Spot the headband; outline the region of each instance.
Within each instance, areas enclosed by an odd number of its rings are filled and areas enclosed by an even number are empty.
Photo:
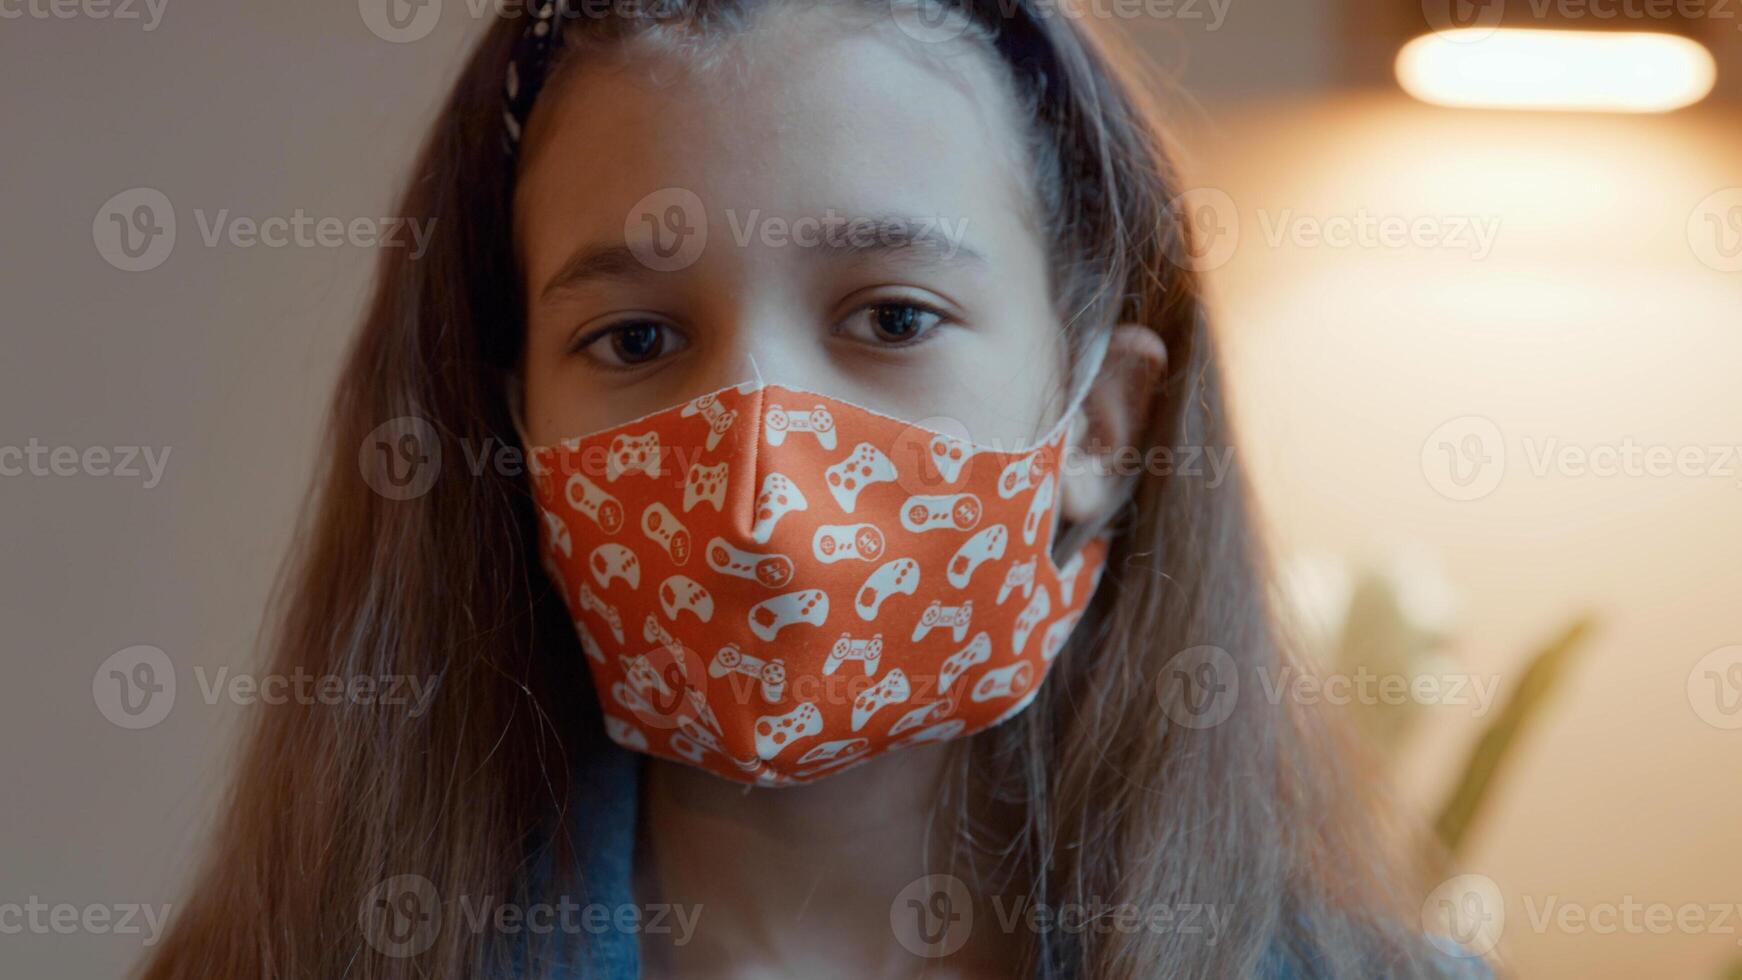
[[[530,116],[534,104],[545,83],[553,53],[561,38],[561,26],[558,22],[559,7],[566,7],[566,0],[527,0],[527,25],[516,41],[506,72],[504,95],[504,150],[512,158],[517,151],[523,129]]]
[[[505,154],[511,159],[516,155],[523,131],[539,95],[546,82],[553,57],[562,40],[562,19],[569,17],[569,0],[525,0],[527,25],[516,41],[507,67],[504,88],[503,142]],[[1043,85],[1061,85],[1065,74],[1058,70],[1055,54],[1038,19],[1040,15],[1025,1],[1000,3],[1002,29],[995,31],[994,46],[1019,74],[1040,79]],[[963,0],[963,9],[971,7],[975,0]]]

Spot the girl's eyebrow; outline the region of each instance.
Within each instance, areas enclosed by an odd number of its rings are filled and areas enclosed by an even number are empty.
[[[982,264],[986,261],[982,253],[965,243],[968,220],[964,217],[953,221],[941,216],[916,216],[890,213],[849,219],[831,214],[815,220],[821,223],[820,250],[840,255],[855,256],[871,254],[918,254],[928,258],[945,262],[963,261]]]
[[[625,244],[596,244],[579,247],[547,281],[540,292],[540,300],[547,300],[557,293],[574,288],[594,279],[622,279],[638,277],[653,271]]]
[[[965,242],[967,218],[951,222],[948,218],[887,214],[849,218],[834,212],[783,221],[777,238],[780,244],[831,257],[855,257],[873,255],[911,255],[942,264],[986,264],[985,255]],[[540,292],[540,300],[598,279],[636,279],[654,272],[627,244],[588,244],[577,249],[547,281]],[[752,244],[759,238],[756,226],[751,226]],[[766,230],[768,218],[757,222]],[[741,237],[734,233],[730,239],[735,242]]]

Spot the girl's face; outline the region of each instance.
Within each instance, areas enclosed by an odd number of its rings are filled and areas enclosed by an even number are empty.
[[[570,70],[543,94],[524,146],[515,212],[529,323],[524,369],[524,422],[533,445],[591,433],[751,378],[820,392],[984,443],[1016,448],[1056,420],[1068,359],[1048,287],[1048,267],[1013,103],[986,56],[965,45],[920,45],[886,23],[867,23],[832,8],[792,6],[763,18],[757,27],[694,58],[633,42],[604,64]]]

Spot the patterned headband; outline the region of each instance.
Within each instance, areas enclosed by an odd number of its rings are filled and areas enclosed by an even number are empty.
[[[562,20],[567,18],[570,0],[526,0],[527,26],[517,40],[505,75],[503,148],[511,160],[517,153],[522,134],[538,96],[547,80],[553,56],[562,39]],[[1001,54],[1020,75],[1039,79],[1042,85],[1062,86],[1066,77],[1058,68],[1055,54],[1038,19],[1041,15],[1022,0],[1001,4],[1001,28],[995,32],[994,43]],[[965,0],[964,6],[972,5],[975,0]]]
[[[530,116],[534,104],[545,83],[553,53],[561,38],[561,26],[558,22],[559,8],[566,6],[566,0],[527,0],[528,25],[517,40],[506,72],[504,115],[504,150],[511,159],[517,151],[523,129]]]

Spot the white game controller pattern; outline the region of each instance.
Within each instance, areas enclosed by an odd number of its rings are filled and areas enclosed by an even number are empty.
[[[836,446],[835,418],[826,407],[819,405],[809,411],[789,410],[777,404],[769,408],[764,416],[766,438],[769,446],[778,447],[784,443],[789,432],[808,432],[815,435],[819,444],[825,449],[833,451]]]
[[[663,453],[657,432],[650,432],[645,434],[633,436],[625,434],[616,436],[612,441],[606,461],[605,475],[607,482],[614,482],[626,474],[639,472],[655,479],[661,475],[661,460]]]
[[[1008,452],[925,431],[914,447],[911,424],[824,396],[757,383],[721,390],[613,429],[530,450],[530,485],[540,512],[539,561],[561,587],[613,741],[627,748],[695,766],[740,783],[781,787],[833,774],[899,747],[962,738],[1012,716],[1036,699],[1049,666],[1067,653],[1106,562],[1107,540],[1099,537],[1058,568],[1049,552],[1059,504],[1056,461],[1066,432],[1060,427],[1043,443]]]
[[[932,437],[928,444],[928,457],[937,473],[946,484],[954,484],[960,477],[963,469],[976,451],[970,444],[962,440],[938,434]]]
[[[771,472],[765,477],[762,488],[755,501],[755,521],[751,530],[751,537],[759,546],[768,542],[780,520],[790,513],[807,510],[808,501],[789,477],[777,472]]]
[[[870,575],[856,595],[855,608],[861,619],[869,622],[878,618],[884,603],[889,597],[898,594],[911,596],[917,592],[920,571],[917,561],[909,558],[902,558],[884,564]]]
[[[659,545],[676,565],[682,566],[688,562],[691,551],[691,536],[682,523],[663,502],[654,502],[645,509],[642,516],[641,525],[644,535]]]
[[[1051,600],[1047,589],[1044,585],[1037,588],[1034,594],[1020,614],[1014,627],[1012,637],[1012,650],[1018,654],[1023,652],[1029,636],[1038,625],[1051,611]]]
[[[615,534],[622,526],[625,514],[624,509],[620,501],[579,473],[574,473],[565,485],[565,498],[570,508],[589,518],[607,534]]]
[[[847,458],[825,469],[825,481],[838,504],[845,513],[851,514],[861,493],[868,487],[876,484],[894,482],[897,478],[897,470],[887,455],[870,443],[858,443]]]
[[[902,505],[901,518],[902,526],[908,531],[917,533],[937,529],[964,531],[971,530],[979,523],[984,509],[978,497],[971,492],[946,495],[914,495]]]
[[[730,465],[724,462],[709,466],[699,463],[692,463],[686,474],[683,509],[686,514],[699,503],[709,503],[716,512],[723,509],[726,498],[726,485]]]
[[[737,414],[735,410],[726,409],[721,406],[714,394],[702,396],[686,404],[680,414],[683,419],[700,415],[708,423],[708,429],[705,439],[705,449],[711,453],[717,448],[720,438],[729,430]]]
[[[709,667],[709,676],[718,678],[733,674],[743,675],[759,681],[761,694],[764,700],[770,703],[778,703],[783,698],[787,676],[784,662],[778,658],[766,661],[742,652],[737,645],[728,643],[719,650]]]
[[[972,614],[972,599],[959,605],[947,606],[935,599],[923,612],[911,638],[914,643],[923,639],[935,628],[950,629],[954,642],[960,642],[968,630]]]
[[[954,700],[944,699],[925,704],[908,710],[890,727],[887,733],[888,737],[897,737],[910,731],[930,725],[948,718],[954,711],[956,706]]]
[[[584,581],[579,587],[578,596],[578,610],[596,615],[605,622],[617,644],[622,645],[626,639],[623,628],[621,615],[617,608],[601,599]]]
[[[875,561],[881,557],[884,549],[885,539],[882,531],[872,524],[864,523],[851,525],[838,525],[826,524],[818,527],[813,538],[812,547],[813,556],[824,565],[846,560]]]
[[[565,557],[572,557],[573,551],[572,537],[566,524],[559,515],[540,506],[539,511],[545,526],[545,547],[554,554],[560,554]]]
[[[855,639],[849,634],[843,633],[832,646],[822,670],[824,676],[832,675],[847,662],[862,662],[865,676],[874,676],[877,672],[883,650],[882,634],[875,634],[871,637]]]
[[[822,731],[823,723],[821,712],[814,703],[805,702],[784,714],[757,717],[754,729],[756,754],[765,761],[772,759],[796,741],[813,736]]]
[[[754,581],[769,588],[781,588],[791,581],[794,570],[794,562],[784,555],[751,552],[735,547],[721,537],[715,537],[707,544],[706,559],[710,569],[721,574]]]
[[[711,621],[714,611],[714,599],[707,588],[688,576],[677,574],[669,577],[662,582],[659,591],[661,606],[669,619],[676,621],[681,612],[693,613],[703,624]]]
[[[1009,537],[1008,531],[1004,525],[996,524],[979,531],[959,548],[949,562],[947,575],[949,583],[957,589],[966,589],[975,571],[986,563],[1004,557]]]
[[[967,645],[946,658],[939,673],[938,689],[940,694],[947,694],[952,684],[960,677],[968,671],[990,659],[992,650],[992,644],[989,633],[981,631]]]
[[[852,713],[852,731],[859,732],[880,711],[885,707],[906,702],[911,697],[911,688],[906,676],[900,668],[893,668],[873,685],[860,693],[854,699]]]
[[[747,615],[750,631],[763,642],[772,642],[781,631],[789,626],[801,624],[820,626],[826,621],[829,611],[828,593],[818,589],[807,589],[780,595],[758,603],[750,609]]]
[[[607,542],[594,549],[589,559],[589,565],[595,580],[601,588],[608,588],[613,580],[622,579],[632,591],[640,586],[640,567],[638,558],[631,549],[619,543]]]

